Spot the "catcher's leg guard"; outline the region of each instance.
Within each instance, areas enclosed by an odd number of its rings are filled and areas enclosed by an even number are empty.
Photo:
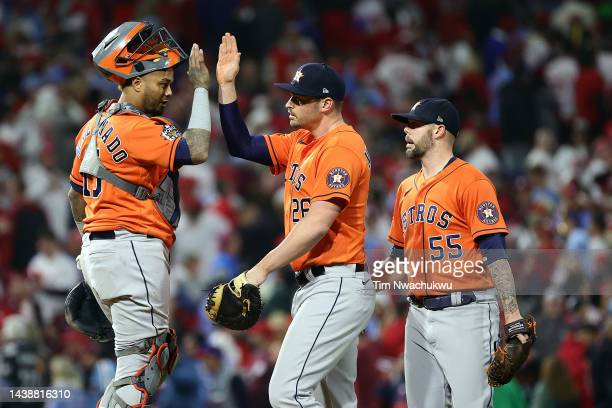
[[[147,354],[149,361],[132,376],[113,381],[107,387],[100,401],[97,408],[144,408],[151,407],[152,397],[162,383],[172,371],[178,358],[178,348],[176,334],[171,328],[168,332],[155,337],[143,340],[136,346],[117,352],[117,358],[133,354]]]

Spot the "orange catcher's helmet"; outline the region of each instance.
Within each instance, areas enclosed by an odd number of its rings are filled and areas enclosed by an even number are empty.
[[[157,27],[151,22],[125,22],[110,32],[92,53],[92,58],[99,71],[108,79],[121,85],[128,79],[144,75],[151,72],[170,68],[187,59],[187,55],[170,34],[164,27]]]

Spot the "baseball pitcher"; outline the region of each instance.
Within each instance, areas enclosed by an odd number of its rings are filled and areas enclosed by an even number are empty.
[[[365,215],[370,179],[370,162],[363,138],[342,119],[341,111],[345,90],[344,82],[332,68],[322,63],[303,64],[296,72],[291,83],[275,84],[292,95],[286,103],[290,124],[295,130],[289,134],[250,135],[238,110],[235,80],[238,73],[240,54],[233,36],[226,33],[220,46],[217,73],[220,89],[220,104],[221,122],[230,153],[234,156],[269,166],[272,173],[284,175],[285,184],[284,219],[286,238],[255,266],[237,279],[238,284],[261,285],[269,273],[291,263],[300,287],[294,297],[292,308],[293,320],[285,336],[269,385],[269,398],[273,407],[322,407],[312,393],[321,382],[327,399],[337,407],[356,407],[355,382],[358,335],[364,328],[374,308],[374,287],[365,266]]]

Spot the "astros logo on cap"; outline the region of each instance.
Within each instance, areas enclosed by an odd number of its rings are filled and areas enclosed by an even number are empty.
[[[302,70],[297,70],[292,80],[292,82],[298,82],[299,84],[299,80],[305,75],[300,71]]]

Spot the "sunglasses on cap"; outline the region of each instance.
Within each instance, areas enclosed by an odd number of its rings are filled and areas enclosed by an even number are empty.
[[[295,105],[300,106],[312,103],[313,102],[323,99],[323,98],[308,96],[293,94],[289,99],[289,101]]]

